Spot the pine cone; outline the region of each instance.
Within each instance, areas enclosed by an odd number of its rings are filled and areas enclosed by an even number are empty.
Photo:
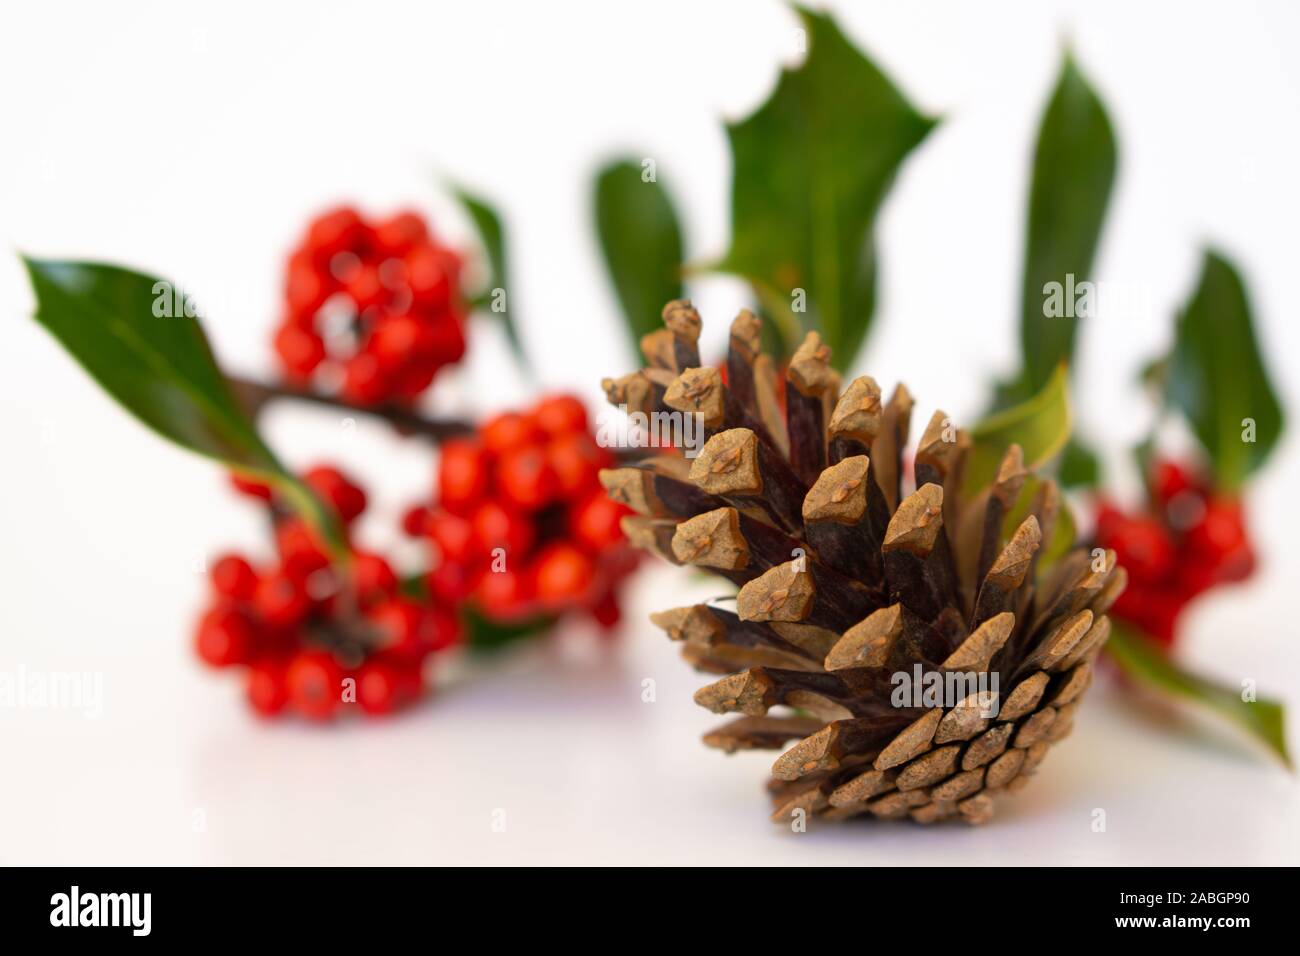
[[[702,604],[652,615],[697,669],[728,675],[696,692],[695,701],[715,712],[743,715],[705,735],[706,744],[725,750],[790,747],[773,764],[774,821],[789,822],[797,811],[837,820],[865,814],[930,822],[957,817],[980,824],[992,817],[994,793],[1022,787],[1054,742],[1066,736],[1110,624],[1104,614],[1125,585],[1113,551],[1095,558],[1081,549],[1040,570],[1039,546],[1049,539],[1061,501],[1054,482],[1029,479],[1019,446],[1008,447],[991,486],[972,493],[961,489],[972,440],[936,411],[914,453],[915,490],[906,494],[903,471],[913,398],[901,384],[883,407],[878,383],[864,375],[843,388],[818,335],[810,332],[785,371],[784,414],[775,364],[760,348],[760,320],[745,311],[732,324],[725,374],[699,362],[699,314],[681,300],[664,308],[665,328],[642,339],[648,369],[603,384],[611,402],[635,413],[694,413],[707,440],[694,459],[663,452],[600,474],[609,495],[638,512],[622,523],[630,541],[674,563],[707,568],[739,586],[733,608]],[[945,694],[912,696],[941,681]],[[905,677],[912,691],[895,700]],[[780,706],[794,714],[768,715]]]

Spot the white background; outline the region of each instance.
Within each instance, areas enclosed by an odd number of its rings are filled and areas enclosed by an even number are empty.
[[[0,34],[0,231],[0,420],[4,426],[0,535],[0,669],[102,671],[105,714],[0,709],[0,863],[695,862],[817,864],[1298,862],[1300,811],[1294,777],[1182,722],[1157,725],[1104,686],[1093,690],[1073,738],[1050,757],[1038,779],[985,828],[827,827],[797,836],[765,822],[765,754],[726,759],[697,742],[717,720],[689,702],[700,682],[643,616],[700,588],[667,568],[646,577],[631,599],[620,648],[601,655],[581,629],[482,673],[452,675],[439,697],[400,719],[321,728],[251,719],[234,678],[202,671],[190,652],[190,626],[204,596],[201,560],[224,547],[264,550],[256,514],[227,493],[217,469],[164,444],[120,413],[28,317],[32,300],[13,253],[112,259],[174,278],[204,302],[216,351],[233,370],[266,372],[283,256],[310,214],[340,198],[380,213],[413,203],[459,243],[469,234],[437,188],[442,176],[490,195],[507,217],[514,271],[511,293],[544,386],[578,388],[595,402],[599,377],[631,365],[590,230],[591,170],[613,153],[650,157],[686,215],[690,256],[703,259],[726,248],[730,171],[721,119],[743,116],[768,95],[779,65],[797,61],[796,19],[779,3],[224,4],[223,15],[175,4],[24,4]],[[1245,269],[1275,381],[1294,410],[1300,347],[1292,296],[1296,262],[1300,7],[1287,3],[860,3],[837,9],[842,23],[923,110],[946,118],[905,167],[882,215],[883,297],[862,370],[911,385],[925,417],[939,403],[960,419],[978,413],[989,379],[1013,369],[1026,174],[1033,131],[1067,41],[1104,97],[1119,134],[1122,164],[1096,277],[1148,295],[1149,314],[1103,314],[1081,328],[1081,425],[1118,468],[1150,419],[1133,374],[1168,341],[1171,311],[1189,292],[1202,242],[1220,243]],[[1248,585],[1204,599],[1186,619],[1185,661],[1233,684],[1245,677],[1297,705],[1295,489],[1300,471],[1294,430],[1254,489],[1252,520],[1264,568]],[[426,491],[432,458],[365,423],[350,435],[331,414],[282,411],[270,423],[271,440],[294,463],[340,459],[384,489],[363,534],[380,545],[403,505]],[[469,367],[438,386],[439,409],[482,411],[529,397],[492,333],[480,334]],[[692,287],[714,343],[745,295],[738,284],[716,279]],[[645,677],[657,680],[657,703],[640,701]],[[1107,810],[1108,831],[1092,832],[1093,809]],[[506,833],[489,827],[496,808],[506,810]]]

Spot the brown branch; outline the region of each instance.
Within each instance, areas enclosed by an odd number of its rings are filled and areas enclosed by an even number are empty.
[[[454,419],[430,419],[409,408],[389,404],[370,406],[353,403],[339,397],[280,383],[267,383],[235,376],[227,376],[232,390],[251,418],[256,418],[267,404],[276,400],[294,400],[373,417],[389,422],[399,433],[424,437],[437,442],[471,433],[475,427],[471,422]]]

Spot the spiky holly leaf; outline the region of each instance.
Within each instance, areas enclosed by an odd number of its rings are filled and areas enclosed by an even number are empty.
[[[1046,540],[1037,555],[1037,569],[1040,575],[1051,568],[1073,548],[1077,535],[1077,528],[1068,501],[1061,499],[1050,537]],[[1003,524],[1002,539],[1004,543],[1010,540],[1021,523],[1034,509],[1040,490],[1046,479],[1030,473],[1027,478],[1014,506],[1008,512]]]
[[[665,302],[683,297],[681,273],[684,254],[681,230],[676,212],[666,191],[649,169],[637,161],[626,159],[609,163],[598,173],[595,184],[594,209],[597,231],[609,276],[619,301],[630,336],[634,356],[640,360],[639,343],[642,336],[659,328],[661,312]]]
[[[1020,400],[1041,390],[1060,363],[1071,360],[1079,317],[1072,301],[1064,301],[1064,314],[1046,314],[1049,290],[1077,288],[1089,278],[1115,174],[1118,153],[1113,131],[1103,104],[1071,57],[1067,55],[1039,128],[1030,187],[1022,295],[1021,342],[1024,365],[1020,382],[1013,389],[1012,400]]]
[[[841,368],[850,367],[868,331],[875,305],[878,261],[872,233],[876,215],[901,163],[937,123],[914,109],[886,76],[847,40],[831,17],[800,8],[798,12],[808,38],[808,53],[800,67],[783,71],[771,97],[752,115],[727,127],[734,163],[731,248],[716,268],[748,279],[778,331],[787,355],[808,328],[819,330]]]
[[[476,307],[486,310],[501,320],[509,343],[521,365],[528,367],[529,363],[518,330],[513,307],[513,297],[508,290],[508,265],[504,227],[494,208],[484,200],[461,188],[454,188],[453,193],[473,221],[486,255],[489,268],[485,287],[471,303]]]
[[[1068,393],[1068,371],[1062,364],[1040,392],[1025,402],[992,414],[970,430],[974,444],[965,480],[967,488],[979,488],[991,481],[1008,446],[1014,443],[1021,445],[1025,463],[1030,469],[1039,468],[1056,456],[1065,448],[1071,434],[1072,416]]]
[[[1264,462],[1280,438],[1284,420],[1280,402],[1272,386],[1255,337],[1250,306],[1241,276],[1224,255],[1206,250],[1197,289],[1178,317],[1173,351],[1163,372],[1168,401],[1182,412],[1209,455],[1219,487],[1235,489]]]
[[[333,514],[297,479],[280,464],[238,404],[216,362],[193,305],[176,286],[156,277],[107,264],[23,258],[38,302],[35,317],[103,389],[136,418],[164,438],[273,485],[319,531],[326,542],[341,556],[346,550],[345,536]]]
[[[1285,712],[1282,704],[1271,699],[1243,700],[1241,689],[1212,682],[1182,669],[1150,639],[1113,620],[1112,633],[1106,647],[1111,657],[1128,676],[1147,688],[1190,702],[1231,723],[1261,743],[1287,766],[1291,766],[1285,740]]]

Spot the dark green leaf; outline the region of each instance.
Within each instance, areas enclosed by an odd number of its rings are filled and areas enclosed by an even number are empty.
[[[463,611],[462,618],[465,629],[465,643],[472,650],[478,652],[494,652],[519,641],[539,635],[553,627],[556,621],[556,617],[543,615],[516,622],[501,622],[490,620],[474,607],[466,606]]]
[[[747,278],[784,341],[787,352],[807,329],[819,330],[841,369],[850,367],[869,329],[875,305],[878,259],[872,233],[876,215],[901,163],[937,123],[917,112],[883,73],[848,41],[828,15],[798,9],[810,43],[806,60],[796,69],[783,71],[770,98],[752,115],[727,127],[734,161],[731,248],[717,268]],[[802,310],[797,289],[804,292]]]
[[[1094,487],[1100,483],[1100,462],[1095,452],[1080,442],[1076,435],[1068,442],[1062,454],[1057,477],[1063,488]]]
[[[1071,359],[1078,317],[1077,306],[1084,304],[1080,284],[1089,278],[1115,174],[1117,150],[1114,135],[1103,105],[1068,54],[1039,128],[1030,193],[1023,284],[1021,335],[1024,366],[1018,392],[1020,399],[1041,389],[1058,365]],[[1063,309],[1049,309],[1049,295],[1053,305],[1059,303]]]
[[[506,244],[503,225],[495,210],[483,200],[462,189],[456,188],[452,192],[473,220],[488,259],[489,273],[486,288],[472,301],[474,306],[488,311],[501,319],[508,339],[521,365],[528,369],[529,363],[519,334],[513,307],[514,295],[509,291]]]
[[[1142,441],[1133,446],[1131,451],[1134,464],[1145,485],[1151,481],[1153,463],[1157,448],[1155,429]]]
[[[106,392],[135,417],[164,438],[272,484],[319,529],[333,548],[344,548],[344,535],[330,512],[278,462],[236,402],[189,302],[178,287],[152,276],[109,265],[83,262],[24,259],[38,303],[35,317]]]
[[[1169,402],[1182,411],[1210,458],[1219,486],[1229,489],[1238,488],[1248,474],[1261,466],[1278,441],[1283,427],[1283,411],[1272,387],[1254,333],[1250,307],[1242,279],[1227,258],[1207,250],[1196,292],[1177,320],[1174,350],[1169,360],[1166,383]],[[1245,440],[1246,418],[1254,422],[1254,442]]]
[[[1229,721],[1263,744],[1289,767],[1290,761],[1285,742],[1285,717],[1283,704],[1263,698],[1254,701],[1243,701],[1240,689],[1215,683],[1182,670],[1150,639],[1112,620],[1112,633],[1106,645],[1107,651],[1127,676],[1145,686],[1196,704]]]
[[[1013,443],[1021,446],[1026,466],[1031,469],[1039,468],[1065,449],[1071,433],[1072,415],[1068,394],[1068,371],[1062,364],[1037,395],[1020,404],[993,414],[971,429],[973,447],[965,481],[967,488],[976,489],[988,484],[994,477],[1007,448]]]
[[[1062,498],[1049,540],[1037,552],[1037,572],[1040,577],[1053,566],[1073,548],[1077,532],[1073,514],[1067,501]],[[1025,483],[1014,505],[1008,512],[1003,522],[1002,545],[1010,540],[1015,531],[1030,513],[1045,479],[1033,474],[1026,477]]]
[[[677,215],[666,191],[658,181],[645,175],[642,165],[632,160],[621,160],[607,165],[598,173],[595,185],[594,208],[597,231],[607,269],[625,318],[635,357],[640,361],[639,343],[642,336],[662,327],[661,314],[666,302],[683,297],[681,273],[684,255],[681,231]]]

